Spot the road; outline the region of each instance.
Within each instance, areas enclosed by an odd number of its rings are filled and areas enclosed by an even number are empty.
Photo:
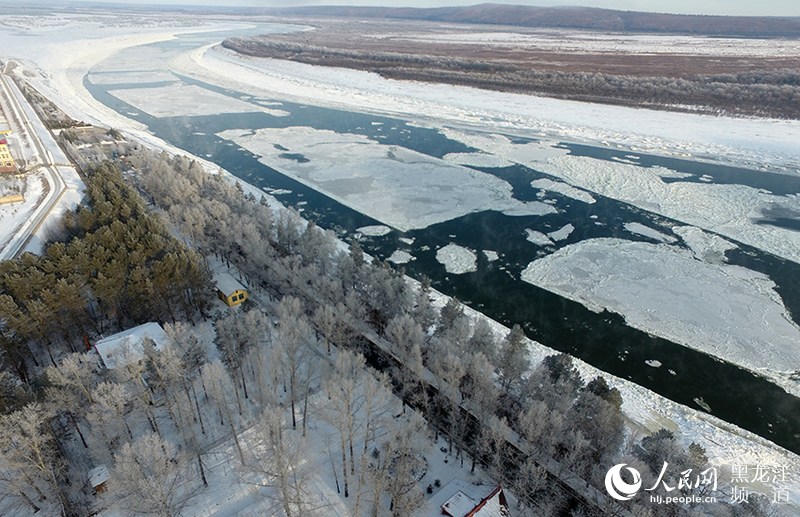
[[[21,103],[26,101],[17,87],[11,82],[6,74],[2,73],[0,77],[0,85],[8,101],[7,105],[9,122],[19,137],[28,141],[31,147],[36,153],[38,160],[28,160],[28,168],[33,169],[30,164],[37,162],[36,168],[41,168],[46,180],[50,187],[44,199],[38,203],[31,217],[13,231],[13,236],[0,251],[0,260],[12,259],[20,255],[33,237],[50,215],[67,190],[67,186],[58,166],[72,166],[67,163],[57,163],[51,152],[44,143],[40,134],[41,130],[48,131],[39,119],[39,129],[35,128]],[[48,132],[47,136],[55,145],[55,140]]]

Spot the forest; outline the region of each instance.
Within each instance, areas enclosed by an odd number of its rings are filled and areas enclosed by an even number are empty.
[[[596,64],[572,63],[574,57],[564,53],[562,66],[554,68],[551,63],[537,62],[537,55],[516,57],[509,51],[483,52],[474,58],[469,51],[457,50],[448,55],[434,45],[412,45],[402,51],[392,50],[390,45],[360,48],[358,43],[342,46],[315,44],[291,40],[292,36],[263,36],[255,38],[229,38],[222,43],[224,47],[246,55],[296,61],[306,64],[350,68],[378,73],[386,78],[468,86],[497,91],[545,96],[579,101],[736,116],[753,116],[792,119],[800,119],[800,76],[794,68],[775,68],[765,62],[762,67],[746,63],[739,65],[740,70],[723,73],[711,72],[718,64],[711,62],[726,61],[708,59],[708,66],[692,62],[690,70],[677,56],[647,56],[651,62],[663,62],[663,73],[654,76],[653,71],[637,72],[646,64],[632,57],[595,55]],[[613,71],[602,71],[604,60],[624,62]]]
[[[353,515],[414,515],[425,502],[425,487],[418,482],[431,449],[441,448],[466,473],[481,471],[513,494],[512,516],[621,514],[620,505],[601,494],[607,467],[623,461],[655,479],[665,461],[673,466],[663,480],[675,485],[680,471],[709,468],[704,449],[665,429],[643,437],[627,428],[620,393],[601,377],[583,380],[568,354],[551,355],[540,364],[529,364],[526,337],[518,325],[503,335],[484,318],[472,318],[455,298],[439,304],[427,281],[411,281],[402,271],[366,256],[355,239],[347,246],[291,209],[271,205],[220,174],[210,174],[196,161],[132,144],[113,150],[118,159],[73,144],[62,139],[86,175],[87,193],[83,206],[66,216],[41,257],[30,254],[0,264],[0,339],[3,369],[0,378],[0,501],[11,514],[90,515],[101,504],[130,515],[191,516],[220,489],[233,498],[237,487],[256,487],[266,515],[329,515],[333,501],[312,495],[317,468],[331,473],[338,493]],[[166,347],[145,341],[142,360],[118,369],[103,368],[87,345],[99,337],[148,321],[161,322],[169,339]],[[755,494],[742,505],[656,505],[641,497],[625,506],[633,515],[768,515],[769,504]],[[214,304],[210,269],[215,262],[229,268],[253,293],[241,310],[222,310]],[[88,471],[103,464],[111,470],[108,493],[98,498],[88,484]]]

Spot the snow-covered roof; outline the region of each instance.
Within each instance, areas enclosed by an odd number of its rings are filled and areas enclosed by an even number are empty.
[[[477,501],[469,497],[463,492],[459,490],[442,505],[442,510],[452,517],[463,517],[473,510],[477,502]]]
[[[89,481],[91,486],[95,488],[110,479],[110,473],[106,465],[99,465],[89,471]]]
[[[149,322],[102,339],[95,343],[95,348],[106,368],[110,370],[122,366],[126,366],[142,358],[144,351],[143,344],[144,338],[149,338],[154,342],[156,350],[162,349],[168,341],[168,337],[160,325],[154,322]]]
[[[501,500],[502,488],[497,485],[477,485],[459,479],[455,479],[443,487],[435,494],[431,498],[422,514],[428,517],[444,514],[454,517],[509,517],[507,509]]]
[[[237,290],[247,290],[244,286],[229,273],[225,271],[218,271],[214,273],[214,281],[216,286],[224,295],[228,296]]]
[[[483,499],[476,507],[470,515],[472,517],[508,517],[509,513],[507,508],[501,500],[502,489],[498,486],[491,494]]]

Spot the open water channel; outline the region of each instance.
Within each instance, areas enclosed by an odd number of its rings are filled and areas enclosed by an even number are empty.
[[[630,327],[621,316],[606,312],[596,313],[575,302],[521,281],[520,273],[535,257],[587,238],[611,237],[654,242],[625,230],[623,224],[637,222],[671,235],[670,226],[676,222],[618,201],[593,194],[597,203],[585,204],[552,192],[548,196],[558,211],[555,215],[511,217],[495,211],[478,212],[407,233],[394,230],[380,237],[362,237],[362,246],[370,254],[384,259],[400,248],[417,258],[402,267],[413,277],[428,276],[435,287],[509,326],[519,323],[530,337],[557,350],[565,351],[607,372],[632,381],[680,403],[701,409],[696,400],[703,400],[715,416],[756,433],[800,454],[800,400],[767,380],[734,365]],[[257,156],[215,135],[228,129],[251,130],[299,126],[362,135],[381,144],[403,147],[434,157],[475,151],[467,146],[446,137],[436,129],[420,127],[412,121],[275,100],[288,115],[277,117],[259,111],[252,95],[217,87],[185,76],[174,75],[175,80],[253,104],[254,113],[169,117],[154,117],[114,96],[114,89],[157,88],[162,82],[116,84],[92,82],[92,78],[125,68],[126,58],[137,52],[138,67],[147,47],[138,47],[113,56],[83,82],[95,98],[120,113],[146,125],[153,134],[193,154],[204,157],[258,188],[282,193],[276,197],[286,205],[300,209],[304,216],[348,239],[359,227],[382,224],[259,162]],[[640,166],[662,166],[694,176],[679,180],[742,184],[782,194],[800,193],[800,178],[637,153]],[[765,273],[778,285],[778,290],[796,322],[800,320],[800,265],[741,244],[727,255],[727,262]],[[491,262],[479,251],[476,272],[458,275],[448,274],[436,258],[436,250],[451,243],[475,250],[495,250],[501,258]],[[478,169],[512,184],[515,199],[536,201],[538,190],[529,185],[532,180],[550,177],[520,164],[507,167]],[[214,36],[187,35],[173,41],[148,46],[161,60],[152,62],[152,69],[164,69],[165,58],[208,43]],[[521,237],[529,227],[547,233],[570,223],[576,228],[567,238],[544,250]],[[573,154],[608,160],[624,160],[626,152],[566,142],[558,144]],[[792,225],[795,221],[777,218],[767,224]],[[658,369],[645,364],[654,359],[663,364]]]

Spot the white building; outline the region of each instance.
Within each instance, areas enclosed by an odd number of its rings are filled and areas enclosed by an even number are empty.
[[[100,357],[102,363],[107,369],[112,370],[119,367],[124,367],[141,360],[144,354],[144,340],[148,338],[153,341],[156,350],[161,350],[168,342],[168,337],[162,327],[158,323],[150,322],[104,338],[96,342],[94,346]]]

